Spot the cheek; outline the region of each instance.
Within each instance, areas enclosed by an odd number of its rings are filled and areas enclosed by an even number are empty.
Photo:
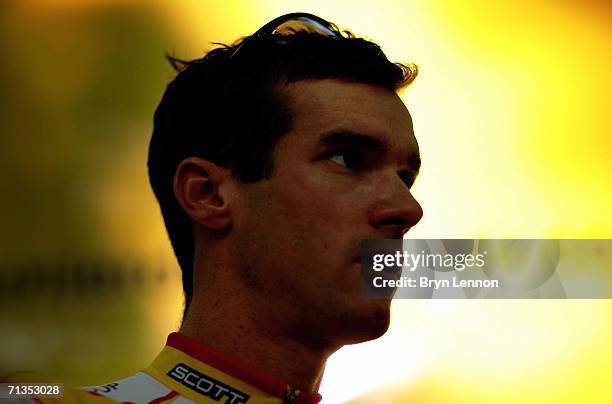
[[[287,188],[283,193],[270,181],[250,185],[236,210],[235,223],[236,237],[250,239],[253,243],[266,245],[267,250],[281,244],[285,245],[295,243],[298,236],[299,237],[307,223],[304,219],[303,202],[293,191]]]
[[[249,185],[245,190],[237,214],[237,233],[258,244],[266,244],[266,249],[305,250],[312,252],[329,249],[346,248],[345,244],[352,240],[346,240],[361,234],[369,234],[368,223],[368,214],[379,190],[375,183],[366,178],[330,174],[329,168],[309,165],[306,170],[295,166],[283,171],[285,175],[279,173],[272,179]],[[300,254],[296,251],[281,251],[285,255]]]
[[[292,178],[275,184],[274,191],[276,205],[281,213],[291,221],[302,220],[306,226],[314,225],[332,228],[349,223],[355,224],[363,212],[368,199],[366,189],[354,179],[331,175],[323,169],[311,167],[308,173],[302,173],[296,172]]]

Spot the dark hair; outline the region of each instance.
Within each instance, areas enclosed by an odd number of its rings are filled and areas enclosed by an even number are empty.
[[[234,55],[235,50],[245,39],[213,49],[200,59],[185,61],[172,57],[167,57],[179,73],[166,89],[154,117],[154,127],[149,147],[148,166],[150,182],[159,203],[167,230],[182,273],[186,313],[193,294],[193,276],[194,242],[190,218],[177,202],[173,189],[173,179],[179,163],[187,157],[196,156],[230,169],[235,177],[245,183],[252,183],[271,176],[273,167],[272,154],[277,141],[292,128],[292,111],[282,90],[285,84],[301,80],[334,79],[345,81],[371,84],[395,91],[412,82],[417,72],[416,66],[393,63],[388,60],[378,45],[345,31],[336,38],[301,31],[287,36],[269,35],[249,41]]]

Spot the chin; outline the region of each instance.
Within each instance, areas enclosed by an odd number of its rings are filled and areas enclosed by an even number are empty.
[[[359,313],[352,321],[348,321],[345,328],[346,336],[345,344],[354,344],[368,341],[376,339],[385,334],[389,327],[390,323],[390,300],[382,300],[376,300],[368,301],[368,307]]]
[[[365,300],[361,299],[357,301],[352,300],[341,302],[336,301],[327,305],[320,315],[312,316],[302,316],[300,321],[296,328],[296,335],[314,340],[326,341],[338,347],[345,345],[355,344],[376,339],[385,334],[390,324],[390,299],[371,299]]]

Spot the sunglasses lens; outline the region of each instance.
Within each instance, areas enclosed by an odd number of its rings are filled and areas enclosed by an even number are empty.
[[[337,36],[337,34],[329,28],[318,22],[309,18],[304,17],[302,18],[298,18],[283,22],[273,30],[272,34],[287,35],[291,35],[297,32],[305,32],[318,34],[331,37]]]
[[[286,15],[271,21],[251,36],[246,38],[234,51],[230,56],[230,60],[247,44],[255,39],[268,35],[290,36],[298,32],[304,32],[317,34],[332,38],[342,38],[341,34],[333,29],[333,25],[315,16],[302,15],[298,16],[294,15]],[[285,43],[284,39],[279,41],[279,43]],[[279,22],[286,18],[284,22]]]

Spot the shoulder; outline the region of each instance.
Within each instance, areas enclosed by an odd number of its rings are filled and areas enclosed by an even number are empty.
[[[157,400],[169,399],[178,395],[178,394],[160,382],[144,371],[140,371],[132,376],[116,381],[97,386],[81,387],[82,391],[95,396],[102,397],[118,402],[130,403],[151,402]]]
[[[50,383],[62,385],[62,397],[35,395],[16,397],[14,402],[29,403],[101,403],[135,403],[148,402],[161,399],[169,399],[178,394],[156,380],[145,372],[139,372],[124,379],[95,386],[80,387],[62,383],[43,374],[34,372],[17,372],[1,378],[2,382],[23,385],[30,383]]]
[[[30,371],[20,371],[5,376],[0,379],[1,383],[13,383],[17,386],[21,386],[26,388],[26,394],[28,386],[33,386],[42,384],[51,386],[56,385],[61,386],[61,392],[59,396],[53,394],[47,395],[32,393],[34,394],[20,395],[14,394],[9,400],[16,403],[76,403],[111,403],[115,401],[106,397],[82,389],[78,387],[63,383],[44,374]],[[52,389],[46,391],[53,393]]]

